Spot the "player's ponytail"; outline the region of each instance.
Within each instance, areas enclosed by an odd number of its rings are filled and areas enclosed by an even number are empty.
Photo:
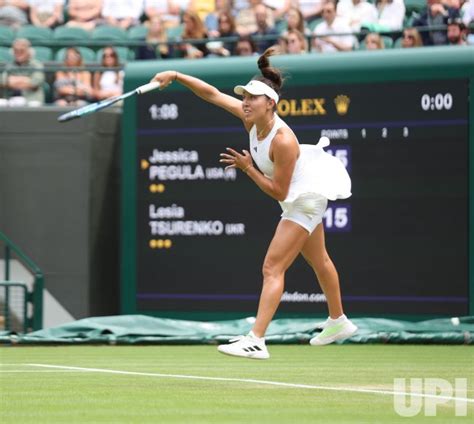
[[[262,75],[254,77],[254,79],[262,82],[268,85],[279,95],[281,94],[281,88],[283,84],[283,77],[281,71],[275,68],[270,65],[269,57],[279,52],[277,50],[275,47],[270,47],[260,56],[257,63]]]

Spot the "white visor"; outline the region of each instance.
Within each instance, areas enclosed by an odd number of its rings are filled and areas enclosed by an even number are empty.
[[[243,95],[245,91],[253,95],[265,95],[274,100],[276,105],[280,99],[278,95],[271,87],[264,83],[260,81],[256,80],[252,80],[245,85],[246,86],[240,85],[234,87],[234,93],[239,95]]]

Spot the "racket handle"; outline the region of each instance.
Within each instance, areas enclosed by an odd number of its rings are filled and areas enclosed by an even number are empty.
[[[150,91],[154,90],[160,87],[160,83],[158,82],[152,82],[141,86],[136,89],[136,93],[139,94],[143,94]]]

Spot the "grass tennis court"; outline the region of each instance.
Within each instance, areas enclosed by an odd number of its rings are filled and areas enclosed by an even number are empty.
[[[423,412],[412,418],[399,417],[393,407],[393,378],[443,378],[454,384],[454,378],[468,378],[467,398],[473,398],[474,368],[474,348],[466,346],[349,345],[319,347],[296,345],[270,345],[271,360],[261,361],[228,357],[217,353],[215,346],[108,346],[0,347],[0,423],[258,423],[402,423],[417,422],[454,423],[473,422],[474,403],[469,403],[467,416],[455,417],[453,400],[437,407],[437,417],[425,417]],[[54,365],[66,368],[46,367],[38,365]]]

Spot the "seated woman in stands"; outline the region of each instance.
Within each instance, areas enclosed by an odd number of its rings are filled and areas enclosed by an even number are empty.
[[[374,32],[367,34],[367,35],[364,40],[365,44],[366,50],[377,50],[384,49],[385,47],[384,42],[380,34]]]
[[[92,96],[91,73],[83,69],[83,60],[80,51],[73,47],[71,47],[66,50],[64,62],[65,67],[71,68],[71,70],[61,71],[56,72],[54,85],[55,93],[55,104],[62,106],[66,106],[70,105],[77,106],[81,106],[88,103]]]
[[[166,43],[167,41],[167,34],[162,17],[158,15],[153,15],[145,24],[148,28],[147,35],[145,40],[147,44],[139,47],[137,53],[137,59],[141,60],[167,58],[171,56],[170,49]]]
[[[423,45],[422,39],[420,34],[416,28],[405,28],[403,31],[402,42],[401,44],[402,48],[422,47]]]
[[[204,25],[198,14],[192,11],[186,11],[183,16],[184,29],[183,30],[182,37],[183,41],[193,39],[204,39],[202,43],[187,43],[183,44],[178,47],[183,53],[184,57],[193,59],[200,58],[208,55],[209,51],[206,46],[208,35]]]
[[[117,53],[113,47],[105,47],[102,54],[101,66],[108,68],[116,68],[108,70],[95,72],[93,78],[93,91],[94,97],[98,100],[102,100],[111,97],[121,95],[123,92],[123,80],[124,74],[123,70],[116,70],[120,65],[119,59]]]

